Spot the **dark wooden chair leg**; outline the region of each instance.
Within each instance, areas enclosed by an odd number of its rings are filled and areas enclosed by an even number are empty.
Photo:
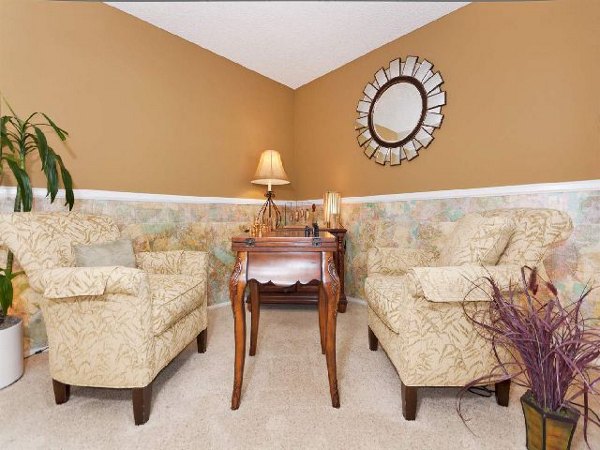
[[[152,392],[152,382],[146,386],[141,388],[132,388],[132,397],[134,417],[135,425],[141,425],[147,422],[149,418],[151,406]]]
[[[70,385],[63,383],[53,379],[52,381],[55,400],[57,405],[65,403],[69,400],[70,394]]]
[[[368,328],[368,335],[369,349],[372,351],[377,351],[378,349],[378,339],[369,326]]]
[[[405,420],[415,420],[416,416],[417,402],[417,387],[412,387],[404,385],[401,381],[402,408],[402,412]]]
[[[498,405],[507,407],[509,404],[510,389],[511,383],[510,379],[495,384],[495,394],[496,400]]]
[[[206,352],[207,344],[207,329],[203,329],[197,337],[197,349],[198,353],[204,353]]]

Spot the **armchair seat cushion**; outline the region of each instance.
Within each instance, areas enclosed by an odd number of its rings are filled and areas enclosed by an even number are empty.
[[[154,335],[158,336],[170,328],[188,314],[201,305],[202,300],[205,289],[205,281],[189,275],[176,275],[148,274],[151,295],[152,307],[152,327]]]
[[[372,275],[367,278],[365,282],[365,290],[369,307],[389,329],[398,334],[407,323],[407,311],[404,303],[410,298],[417,295],[417,287],[411,275],[395,276]]]

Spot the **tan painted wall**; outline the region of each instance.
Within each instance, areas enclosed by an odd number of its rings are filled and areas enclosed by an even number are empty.
[[[318,198],[327,189],[339,190],[345,196],[353,196],[545,182],[553,182],[600,178],[600,0],[564,0],[541,2],[472,4],[376,50],[297,90],[295,97],[295,169],[298,176],[296,191],[301,198]],[[367,81],[372,79],[375,71],[394,58],[415,55],[431,60],[443,75],[448,98],[443,126],[435,135],[435,141],[413,161],[394,167],[383,167],[366,158],[356,142],[354,126],[356,104]]]
[[[46,112],[61,126],[70,132],[70,153],[57,144],[56,149],[63,154],[79,188],[205,196],[262,197],[263,188],[249,184],[261,152],[269,147],[279,150],[291,181],[296,181],[293,165],[293,90],[113,8],[100,3],[0,0],[0,89],[21,115],[37,109]],[[276,189],[281,197],[293,197],[293,185]],[[36,168],[35,186],[44,186]]]
[[[409,34],[295,91],[106,5],[95,3],[0,0],[0,89],[18,111],[44,110],[71,134],[69,151],[56,146],[65,157],[79,188],[208,196],[261,197],[263,189],[249,183],[262,149],[279,149],[293,185],[276,188],[280,198],[317,198],[330,188],[349,196],[600,178],[600,39],[600,2],[593,0],[566,0],[542,2],[473,4]],[[397,57],[411,54],[429,58],[442,72],[448,97],[443,127],[435,134],[435,142],[416,159],[399,167],[382,167],[364,157],[354,138],[355,107],[364,85],[378,68]],[[35,185],[44,186],[36,170]]]

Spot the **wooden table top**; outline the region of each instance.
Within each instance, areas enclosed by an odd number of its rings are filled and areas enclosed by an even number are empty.
[[[232,250],[237,251],[337,251],[337,240],[335,236],[329,232],[323,231],[319,232],[319,237],[305,237],[304,230],[290,229],[279,229],[270,232],[259,237],[253,237],[248,234],[232,237]]]

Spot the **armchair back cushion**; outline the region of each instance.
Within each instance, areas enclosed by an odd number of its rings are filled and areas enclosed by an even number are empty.
[[[442,247],[447,237],[455,227],[456,222],[421,221],[417,224],[390,220],[374,220],[372,221],[367,221],[365,227],[366,233],[360,238],[371,247],[403,247],[417,245],[422,248],[437,251]]]
[[[376,222],[372,222],[375,237],[369,249],[366,263],[369,275],[377,274],[398,276],[407,273],[410,268],[417,266],[444,266],[441,261],[442,252],[459,222],[425,222],[414,225],[386,222],[378,228]],[[571,234],[573,227],[570,217],[565,213],[557,210],[537,208],[514,208],[485,211],[478,214],[484,217],[497,217],[502,220],[507,219],[512,223],[512,230],[507,243],[499,258],[493,265],[511,265],[536,267],[543,273],[544,269],[542,261],[547,251],[553,246],[567,239]],[[389,240],[390,236],[397,236],[399,240]],[[378,238],[381,233],[383,239]]]
[[[114,241],[120,237],[119,229],[110,218],[102,216],[95,216],[73,212],[67,213],[54,213],[16,213],[0,215],[0,244],[7,246],[14,254],[25,271],[29,275],[36,270],[75,266],[75,259],[72,248],[74,244],[86,244]]]
[[[136,259],[134,253],[132,240],[126,239],[118,239],[118,240],[88,245],[84,244],[78,244],[72,245],[76,266],[81,267],[95,267],[118,266],[136,268]]]
[[[472,263],[486,265],[496,265],[506,246],[514,229],[514,223],[509,216],[483,216],[477,213],[471,213],[458,220],[453,230],[447,238],[441,249],[439,258],[437,262],[437,266],[458,266]]]
[[[553,209],[527,208],[516,208],[512,209],[490,210],[481,214],[487,217],[509,217],[514,221],[515,227],[507,246],[497,264],[509,264],[528,265],[532,267],[537,267],[543,259],[545,254],[552,245],[566,240],[571,234],[573,227],[571,219],[567,213]]]

